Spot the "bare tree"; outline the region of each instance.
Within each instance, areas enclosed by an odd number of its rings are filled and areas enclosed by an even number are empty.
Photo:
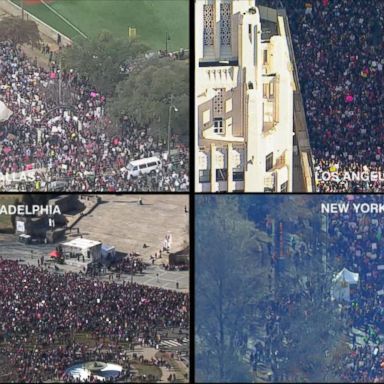
[[[196,292],[196,310],[197,336],[200,341],[197,345],[201,361],[207,363],[199,365],[197,375],[201,374],[204,380],[219,381],[223,382],[249,379],[249,369],[241,359],[236,341],[240,335],[239,331],[248,327],[249,319],[247,307],[254,297],[262,295],[265,288],[265,274],[260,266],[260,254],[254,252],[258,242],[254,224],[240,213],[236,199],[226,196],[225,199],[213,197],[211,206],[209,202],[199,209],[196,224],[199,229],[196,240],[197,248],[196,252],[197,256],[196,267],[197,271]]]
[[[11,41],[16,45],[20,45],[27,44],[35,47],[39,45],[41,40],[39,32],[37,25],[34,21],[30,20],[24,20],[17,17],[11,16],[6,16],[1,20],[0,27],[0,39],[3,41]]]

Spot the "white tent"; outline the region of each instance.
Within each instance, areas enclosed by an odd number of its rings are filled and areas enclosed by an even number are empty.
[[[9,118],[13,113],[1,100],[0,103],[0,122],[4,122],[8,120]]]
[[[332,299],[340,301],[350,301],[350,284],[357,284],[359,280],[359,273],[354,273],[345,268],[344,268],[332,279],[332,286],[331,293]]]

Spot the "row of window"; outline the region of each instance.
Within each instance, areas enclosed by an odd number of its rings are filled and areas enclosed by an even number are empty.
[[[202,183],[208,183],[211,181],[210,174],[211,174],[210,170],[200,170],[199,173],[199,182]],[[227,181],[228,177],[228,170],[226,169],[216,169],[216,181]],[[235,181],[244,181],[244,171],[238,171],[234,170],[233,173],[232,180]]]
[[[282,183],[280,187],[280,192],[288,192],[288,181],[287,181],[283,183]],[[277,192],[274,189],[270,188],[264,188],[264,192],[268,193],[275,192]]]
[[[199,173],[199,182],[202,183],[209,183],[210,181],[210,170],[200,170]],[[227,169],[216,169],[216,181],[227,181],[228,176],[227,171]],[[232,180],[235,181],[244,181],[244,172],[242,171],[233,171],[233,176]],[[288,181],[285,182],[280,185],[280,191],[283,192],[288,192]],[[271,190],[265,189],[265,192],[273,192],[273,190]]]
[[[216,180],[219,181],[226,181],[227,179],[227,169],[216,169]],[[274,165],[273,158],[273,151],[266,156],[266,166],[265,171],[268,172],[272,170]],[[200,170],[200,181],[201,183],[206,182],[210,182],[210,170]],[[243,181],[244,179],[244,172],[242,172],[234,170],[233,173],[233,181]]]

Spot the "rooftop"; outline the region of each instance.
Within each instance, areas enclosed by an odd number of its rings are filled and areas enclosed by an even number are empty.
[[[65,246],[82,249],[86,249],[94,247],[102,244],[100,241],[91,240],[82,238],[76,238],[72,240],[61,244],[64,246]]]

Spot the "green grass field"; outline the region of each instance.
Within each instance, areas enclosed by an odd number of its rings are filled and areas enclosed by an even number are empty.
[[[172,51],[189,47],[189,0],[183,0],[55,0],[47,1],[49,7],[43,4],[25,5],[25,9],[32,14],[70,38],[75,38],[82,35],[69,24],[74,26],[84,34],[88,36],[95,36],[103,29],[108,30],[117,36],[128,38],[128,26],[135,27],[138,35],[142,41],[149,45],[151,49],[165,49],[165,38],[167,30],[171,38],[168,42],[168,49]],[[11,0],[20,6],[22,0]],[[68,23],[58,16],[54,11],[61,15]]]

